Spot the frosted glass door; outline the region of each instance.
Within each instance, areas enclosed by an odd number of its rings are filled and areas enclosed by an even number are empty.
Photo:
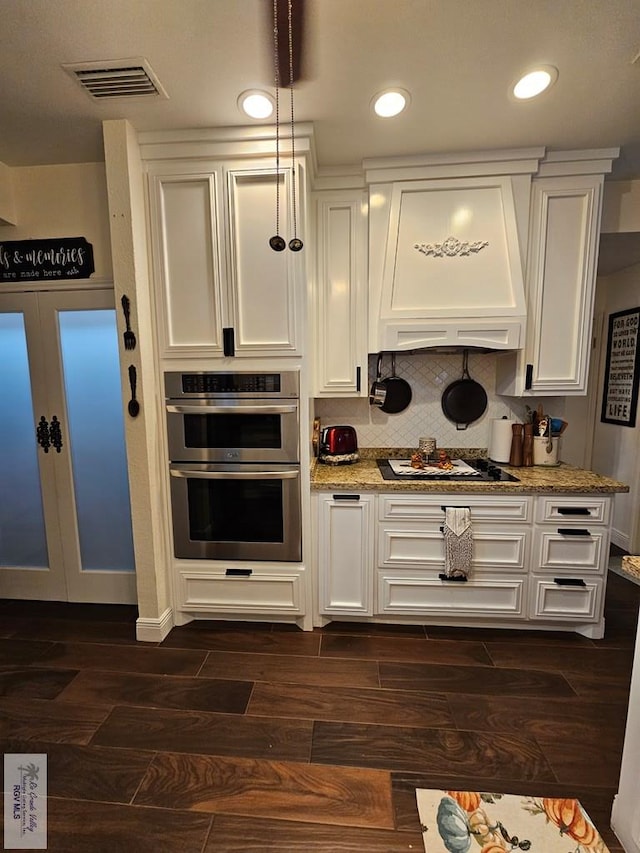
[[[45,600],[66,600],[67,592],[57,499],[56,466],[49,446],[47,382],[44,373],[44,355],[40,330],[37,293],[0,294],[0,390],[2,403],[0,453],[0,598],[39,598]],[[41,417],[45,418],[46,428],[36,429]]]
[[[0,566],[46,569],[48,562],[34,416],[24,314],[20,312],[0,313],[0,397],[3,401],[2,412],[2,439],[0,443],[0,466],[3,498],[0,504]]]
[[[3,403],[4,425],[0,453],[3,499],[0,505],[0,597],[115,603],[136,603],[136,593],[117,332],[112,291],[66,291],[0,295],[0,387]]]
[[[111,309],[58,312],[58,319],[67,414],[67,421],[80,545],[82,571],[109,570],[133,571],[134,567],[129,493],[127,473],[115,311]]]

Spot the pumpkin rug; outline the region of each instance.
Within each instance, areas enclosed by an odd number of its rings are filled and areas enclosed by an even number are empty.
[[[532,853],[610,853],[597,830],[578,800],[464,791],[417,789],[416,796],[426,853],[496,853],[528,851]]]

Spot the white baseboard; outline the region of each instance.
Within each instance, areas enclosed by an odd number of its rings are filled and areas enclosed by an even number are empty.
[[[627,853],[640,853],[640,845],[638,840],[632,837],[632,828],[630,822],[634,816],[625,815],[620,813],[620,796],[618,793],[614,798],[610,824],[613,831]]]
[[[139,617],[136,622],[136,637],[138,641],[158,643],[163,641],[168,635],[174,625],[173,616],[173,612],[171,608],[167,608],[159,618],[143,618]]]
[[[612,526],[611,533],[611,542],[615,545],[628,553],[629,553],[630,538],[629,535],[613,527]]]

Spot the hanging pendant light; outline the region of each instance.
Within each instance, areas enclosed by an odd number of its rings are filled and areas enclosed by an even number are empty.
[[[279,58],[279,43],[278,0],[273,0],[273,28],[274,50],[275,88],[276,137],[276,234],[269,239],[269,244],[272,249],[279,252],[284,250],[287,244],[279,233],[280,197],[280,134],[279,91],[281,87],[281,80]],[[295,127],[293,83],[294,79],[293,58],[293,25],[292,0],[287,0],[289,77],[292,175],[293,237],[288,243],[290,251],[299,252],[303,247],[303,242],[297,235],[297,201],[296,178],[295,149]]]

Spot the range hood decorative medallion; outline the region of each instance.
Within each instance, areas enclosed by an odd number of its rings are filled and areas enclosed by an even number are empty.
[[[450,236],[441,243],[429,244],[422,243],[414,245],[414,248],[426,255],[431,255],[435,257],[451,257],[468,256],[473,253],[477,253],[489,245],[489,241],[478,241],[471,243],[459,240],[452,236]]]

